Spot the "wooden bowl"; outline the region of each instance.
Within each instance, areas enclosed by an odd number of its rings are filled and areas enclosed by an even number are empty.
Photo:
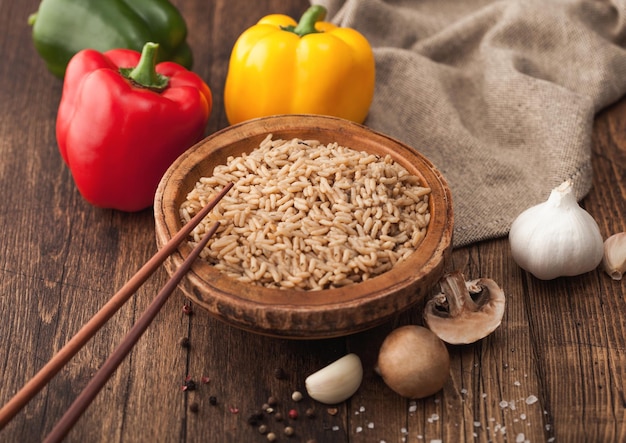
[[[157,245],[161,249],[182,226],[179,208],[200,177],[210,175],[216,165],[225,164],[228,156],[253,151],[270,132],[274,139],[315,139],[325,144],[333,142],[352,148],[390,156],[431,188],[430,207],[431,218],[424,240],[410,257],[387,272],[364,282],[340,288],[317,291],[274,289],[239,282],[215,269],[206,260],[198,259],[179,286],[187,297],[214,316],[236,327],[262,334],[279,337],[299,339],[312,339],[333,337],[351,334],[378,325],[398,313],[421,302],[444,273],[444,263],[452,249],[453,216],[451,195],[445,179],[431,163],[414,149],[394,139],[357,124],[333,117],[301,115],[285,115],[256,119],[228,127],[204,139],[178,158],[163,176],[155,196],[154,212]],[[166,268],[171,275],[178,268],[192,249],[185,241],[166,262]]]

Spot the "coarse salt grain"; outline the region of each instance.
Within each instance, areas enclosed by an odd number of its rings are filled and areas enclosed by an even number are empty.
[[[536,403],[538,400],[537,396],[531,395],[526,398],[525,403],[529,405]]]
[[[370,429],[374,429],[374,424],[373,422],[369,422],[367,425],[368,428]]]

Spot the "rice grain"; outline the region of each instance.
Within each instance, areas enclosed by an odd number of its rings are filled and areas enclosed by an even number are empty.
[[[180,218],[185,224],[228,183],[234,182],[233,188],[195,230],[190,237],[190,243],[196,243],[215,221],[220,220],[220,228],[200,256],[216,268],[235,279],[274,288],[292,288],[300,290],[318,290],[354,284],[386,272],[413,253],[424,237],[430,218],[428,210],[430,190],[388,155],[383,157],[330,143],[325,145],[313,140],[274,140],[269,134],[258,148],[249,153],[227,159],[226,164],[215,167],[212,175],[199,180],[180,208]]]

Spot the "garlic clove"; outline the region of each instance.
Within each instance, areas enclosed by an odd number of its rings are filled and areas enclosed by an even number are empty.
[[[621,280],[623,275],[626,270],[626,231],[610,236],[604,243],[603,268],[608,275],[615,280]]]
[[[306,390],[311,398],[325,404],[335,404],[343,402],[352,396],[360,387],[363,375],[363,370],[360,358],[356,354],[352,353],[346,355],[325,367],[308,376],[305,381]]]
[[[578,205],[570,182],[566,181],[554,189],[546,201],[525,210],[513,221],[508,235],[513,259],[522,268],[541,280],[550,280],[558,277],[579,275],[593,270],[601,263],[603,254],[603,240],[597,223],[590,214]]]

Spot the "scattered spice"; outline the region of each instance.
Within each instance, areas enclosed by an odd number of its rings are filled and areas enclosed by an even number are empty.
[[[269,432],[267,435],[267,440],[271,442],[276,440],[277,438],[276,434],[273,432]]]
[[[298,391],[294,391],[291,396],[293,401],[298,402],[302,400],[303,398],[303,397],[302,393]]]
[[[314,418],[315,416],[315,410],[312,408],[307,408],[305,412],[305,415],[310,418]]]
[[[286,426],[283,431],[285,435],[290,436],[294,435],[295,431],[293,427],[289,426]]]
[[[196,385],[195,381],[190,377],[192,376],[187,376],[184,381],[183,385],[181,386],[181,390],[184,391],[191,391],[195,390],[197,386]]]
[[[189,408],[192,413],[197,413],[199,410],[199,404],[196,402],[192,402],[189,407]]]
[[[248,416],[247,423],[251,425],[255,425],[259,423],[263,418],[263,413],[259,411],[257,411],[252,413]]]
[[[274,419],[278,422],[279,422],[283,420],[283,416],[282,413],[278,412],[277,411],[274,415]]]
[[[191,304],[189,303],[185,303],[183,306],[182,310],[185,315],[190,315],[193,313],[193,309]]]
[[[279,380],[283,380],[287,378],[287,375],[283,369],[279,367],[274,370],[274,377]]]
[[[297,419],[299,415],[297,410],[295,409],[290,409],[288,413],[288,416],[292,419]]]
[[[214,396],[210,396],[209,399],[209,403],[214,406],[217,405],[217,398]]]
[[[202,376],[201,379],[201,383],[204,384],[208,384],[210,382],[210,378],[207,376]]]
[[[265,425],[260,425],[258,428],[259,433],[264,434],[266,434],[268,430],[268,427]]]
[[[334,416],[338,413],[338,409],[336,408],[328,408],[327,411],[328,414],[332,416]]]
[[[229,411],[233,414],[238,414],[240,409],[235,406],[229,406]]]
[[[267,404],[272,407],[277,405],[278,404],[278,400],[274,396],[270,396],[267,401]]]

